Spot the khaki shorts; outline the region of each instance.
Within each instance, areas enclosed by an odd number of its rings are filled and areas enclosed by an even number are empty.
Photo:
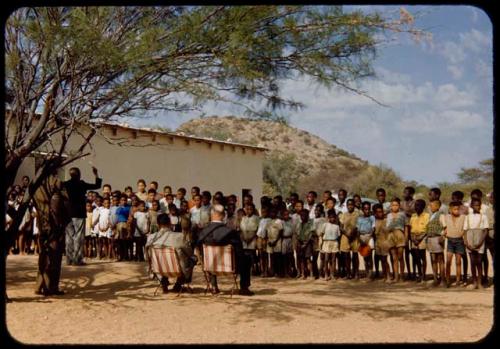
[[[428,236],[426,246],[427,244],[427,250],[431,253],[440,253],[444,252],[444,241],[443,237],[439,236],[435,236],[433,237],[429,237]]]
[[[267,245],[267,239],[261,238],[262,237],[257,237],[256,242],[256,248],[259,250],[265,250]]]
[[[339,245],[338,241],[334,240],[324,240],[322,244],[321,252],[324,253],[335,253],[339,252]]]
[[[390,233],[390,234],[393,244],[394,247],[405,247],[406,245],[406,240],[403,231],[399,230],[395,230]]]
[[[343,235],[341,236],[340,247],[340,251],[343,252],[347,252],[351,251],[354,252],[358,252],[360,244],[359,239],[360,238],[356,238],[350,242],[347,236]]]
[[[376,243],[375,248],[375,254],[381,256],[388,256],[390,248],[388,243],[386,242],[382,242],[384,243]]]
[[[410,247],[413,249],[420,249],[418,250],[426,249],[426,238],[422,239],[418,245],[419,246],[415,246],[411,240],[410,241]],[[417,233],[413,234],[414,233],[410,234],[415,237],[419,237],[426,233]]]
[[[128,224],[125,222],[119,222],[121,223],[117,223],[116,227],[115,236],[116,239],[126,239],[129,237],[129,233]]]

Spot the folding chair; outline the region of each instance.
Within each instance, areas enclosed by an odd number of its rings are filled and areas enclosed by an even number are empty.
[[[205,295],[209,290],[213,295],[213,289],[209,279],[211,274],[218,276],[231,276],[233,283],[231,290],[231,298],[235,289],[238,289],[237,279],[234,250],[232,245],[220,246],[210,246],[203,244],[203,270],[205,277],[206,283]]]
[[[170,278],[176,278],[182,275],[182,271],[180,267],[179,260],[175,248],[163,246],[164,247],[151,247],[151,268],[156,278],[160,284],[156,289],[154,295],[156,296],[157,291],[161,287],[161,283],[160,279],[157,275],[164,276]],[[178,297],[182,291],[184,287],[181,287],[177,295]],[[186,287],[190,292],[191,290],[188,283]]]

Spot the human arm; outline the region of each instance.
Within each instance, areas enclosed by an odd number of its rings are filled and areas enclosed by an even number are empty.
[[[92,166],[92,170],[95,176],[95,183],[93,184],[82,181],[84,186],[85,190],[89,190],[100,189],[102,185],[102,178],[99,178],[98,176],[98,172],[97,168],[93,167]]]

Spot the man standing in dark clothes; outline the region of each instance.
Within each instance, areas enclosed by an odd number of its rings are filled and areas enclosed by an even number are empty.
[[[85,181],[81,180],[81,174],[79,169],[75,167],[69,170],[70,179],[62,184],[68,193],[69,201],[69,209],[71,221],[67,224],[65,234],[66,232],[66,257],[68,265],[86,265],[83,261],[83,251],[85,226],[86,212],[86,194],[87,190],[101,189],[102,179],[98,177],[98,171],[94,166],[92,169],[95,176],[95,184],[86,183]]]
[[[197,243],[201,250],[202,244],[211,245],[217,245],[221,246],[229,244],[233,246],[235,254],[237,272],[240,274],[240,295],[250,296],[254,294],[249,288],[250,284],[251,260],[244,255],[244,253],[240,236],[236,230],[228,228],[223,222],[224,214],[224,206],[217,204],[211,208],[211,221],[201,232],[198,238]],[[215,275],[211,275],[211,283],[216,293],[220,293],[217,284],[217,279]]]
[[[51,174],[34,193],[34,201],[38,216],[37,222],[39,226],[40,234],[40,249],[35,293],[46,295],[61,295],[65,293],[59,289],[59,284],[61,269],[62,254],[64,239],[64,230],[67,223],[70,219],[68,209],[68,199],[67,194],[64,190],[61,181],[57,178],[55,174]]]

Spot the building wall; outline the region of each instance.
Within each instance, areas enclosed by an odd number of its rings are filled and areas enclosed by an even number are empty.
[[[197,185],[203,190],[209,190],[212,194],[219,189],[226,195],[235,194],[241,203],[242,189],[251,189],[255,204],[259,206],[259,199],[262,194],[262,164],[264,157],[264,151],[255,149],[245,148],[240,146],[224,145],[189,139],[190,140],[164,135],[118,128],[114,136],[111,128],[104,126],[92,139],[92,145],[91,154],[74,162],[65,168],[64,178],[69,178],[69,167],[80,167],[82,179],[93,182],[92,165],[99,169],[99,176],[103,178],[103,184],[107,183],[111,184],[113,189],[123,190],[128,184],[136,190],[136,183],[139,178],[143,178],[148,183],[154,180],[159,183],[159,190],[163,191],[164,185],[170,185],[174,192],[180,187],[185,187],[189,194],[191,187]],[[75,136],[68,147],[68,152],[81,144],[81,136]]]

